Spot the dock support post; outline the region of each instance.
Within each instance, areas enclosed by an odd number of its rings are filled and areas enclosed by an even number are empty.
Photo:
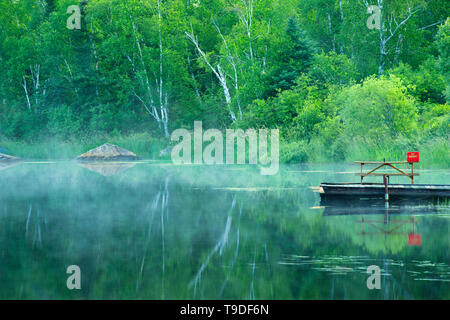
[[[361,169],[361,185],[363,182],[363,167],[364,163],[361,163],[361,167],[360,165]]]
[[[364,231],[364,221],[365,223],[364,218],[363,216],[361,220],[362,230],[362,234],[366,233]]]
[[[388,179],[386,175],[383,176],[383,177],[385,188],[385,201],[387,202],[389,201],[388,186]]]

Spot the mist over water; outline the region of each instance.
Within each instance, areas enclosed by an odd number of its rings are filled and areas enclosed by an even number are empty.
[[[301,165],[281,166],[278,175],[264,177],[257,166],[241,165],[218,166],[196,165],[173,165],[169,163],[146,161],[83,166],[75,162],[22,162],[0,170],[0,299],[275,299],[450,299],[450,281],[449,228],[450,208],[446,202],[394,204],[386,211],[383,202],[351,203],[341,207],[323,205],[318,194],[311,188],[323,182],[358,181],[353,172],[356,167],[345,165]],[[386,233],[369,226],[362,232],[361,219],[385,221],[387,213],[390,222],[375,225],[387,232],[396,227],[395,220],[405,221],[415,216],[414,233],[421,235],[421,246],[410,245],[408,236],[414,231],[411,222],[404,223],[393,232]],[[421,170],[416,183],[448,184],[450,174],[447,170]],[[382,269],[381,290],[368,290],[366,268],[371,265],[377,265]],[[81,290],[68,290],[66,268],[77,264],[81,270]],[[392,183],[403,182],[392,178]]]

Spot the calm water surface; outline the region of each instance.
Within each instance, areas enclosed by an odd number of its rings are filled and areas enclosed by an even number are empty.
[[[0,299],[446,299],[450,299],[449,206],[447,201],[392,204],[389,209],[384,209],[384,202],[363,201],[340,204],[323,204],[314,187],[323,182],[357,181],[353,173],[359,169],[350,165],[283,166],[277,176],[261,176],[257,168],[249,166],[175,166],[170,164],[144,161],[133,165],[80,165],[74,162],[26,162],[10,167],[0,167]],[[416,182],[449,184],[450,170],[421,170]],[[371,264],[381,267],[381,290],[369,290],[366,285],[367,269]],[[68,290],[66,268],[77,264],[81,269],[81,290]]]

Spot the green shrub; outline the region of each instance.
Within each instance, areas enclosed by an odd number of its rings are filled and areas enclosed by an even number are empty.
[[[407,89],[402,83],[400,79],[394,76],[388,77],[383,76],[379,78],[370,77],[361,84],[355,85],[344,89],[335,102],[338,110],[341,110],[341,116],[344,123],[344,132],[349,137],[362,137],[363,141],[376,141],[379,143],[392,138],[401,133],[406,136],[411,136],[417,127],[417,108],[414,98],[407,94]]]
[[[283,163],[303,163],[308,161],[307,145],[305,141],[291,141],[293,142],[282,141],[280,144],[280,161]]]
[[[47,126],[48,130],[51,135],[61,139],[66,140],[71,137],[75,137],[79,135],[81,127],[81,121],[74,113],[71,108],[65,105],[60,106],[51,108],[47,112],[48,121]]]
[[[394,75],[400,78],[405,86],[408,87],[408,92],[418,100],[423,102],[440,103],[445,103],[445,98],[444,94],[445,88],[445,81],[443,76],[440,72],[437,60],[433,58],[430,58],[423,63],[417,70],[413,70],[411,66],[402,63],[397,67],[387,72],[389,74]]]

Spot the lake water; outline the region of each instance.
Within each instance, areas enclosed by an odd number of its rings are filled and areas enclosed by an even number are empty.
[[[302,165],[282,166],[277,176],[262,176],[257,168],[250,166],[177,166],[167,163],[144,161],[131,165],[98,166],[88,165],[82,166],[74,162],[25,162],[9,167],[0,167],[0,299],[450,299],[449,235],[450,209],[447,201],[393,204],[386,210],[383,202],[364,201],[325,205],[313,188],[323,182],[358,181],[353,172],[360,168],[349,165]],[[450,170],[421,170],[416,183],[449,184]],[[81,290],[69,290],[65,284],[70,275],[65,272],[69,265],[78,265],[81,270]],[[367,286],[367,268],[370,264],[381,268],[381,288],[369,290]]]

